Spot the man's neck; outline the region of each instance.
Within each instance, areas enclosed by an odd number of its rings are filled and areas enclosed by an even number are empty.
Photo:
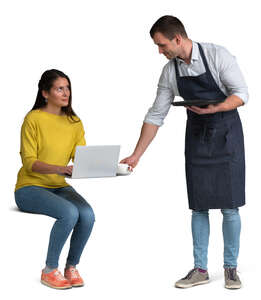
[[[185,63],[189,65],[191,61],[192,51],[192,41],[189,39],[187,39],[183,41],[183,45],[181,46],[183,46],[180,54],[178,57],[185,61]]]

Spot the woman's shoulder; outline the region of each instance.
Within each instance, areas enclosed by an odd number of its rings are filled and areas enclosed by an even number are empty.
[[[72,118],[75,123],[81,123],[81,119],[77,116],[76,115],[72,115]]]
[[[83,126],[82,123],[81,119],[76,115],[72,115],[71,117],[68,117],[69,121],[77,127],[79,127]]]
[[[28,112],[25,116],[24,120],[28,122],[35,122],[39,117],[39,111],[38,109],[36,110],[32,110]]]
[[[73,123],[73,127],[77,134],[81,134],[84,133],[84,127],[81,119],[77,116],[73,116],[74,121]]]

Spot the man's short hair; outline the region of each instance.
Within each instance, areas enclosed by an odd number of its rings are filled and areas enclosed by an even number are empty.
[[[172,40],[179,33],[182,37],[187,38],[188,37],[185,29],[184,26],[181,21],[177,18],[173,16],[167,15],[160,17],[156,22],[155,22],[150,31],[150,35],[152,39],[156,33],[159,32],[164,35],[164,36],[170,40]]]

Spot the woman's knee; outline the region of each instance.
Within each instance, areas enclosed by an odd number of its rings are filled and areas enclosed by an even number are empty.
[[[62,217],[66,222],[69,226],[74,226],[77,222],[79,218],[79,213],[78,209],[74,206],[73,205],[69,205],[64,212]]]
[[[95,215],[93,210],[91,206],[89,205],[87,205],[81,208],[79,214],[80,212],[80,218],[81,222],[84,222],[89,224],[93,224],[95,221]]]

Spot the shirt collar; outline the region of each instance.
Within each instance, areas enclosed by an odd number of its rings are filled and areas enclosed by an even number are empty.
[[[193,65],[193,62],[199,59],[199,48],[197,43],[193,41],[192,42],[192,49],[191,62]],[[181,63],[185,63],[186,62],[182,59],[177,57],[177,59],[176,57],[178,63],[181,64]]]

